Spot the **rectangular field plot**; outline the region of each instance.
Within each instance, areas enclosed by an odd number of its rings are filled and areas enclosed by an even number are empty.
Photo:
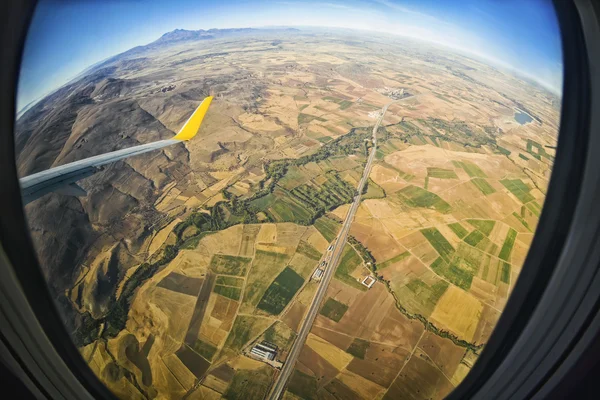
[[[161,280],[157,286],[173,291],[189,295],[196,296],[198,293],[202,284],[203,280],[202,278],[194,278],[183,275],[175,272],[171,272],[170,274]]]
[[[287,389],[289,392],[297,396],[302,399],[310,399],[317,398],[317,382],[316,378],[295,369],[290,379]]]
[[[346,351],[350,354],[358,358],[363,359],[365,358],[366,352],[370,345],[369,341],[357,338],[355,338],[353,342],[351,344]]]
[[[184,343],[179,350],[175,353],[184,365],[199,379],[203,376],[210,366],[210,362],[201,357],[201,356],[191,349]]]
[[[216,273],[220,274],[242,276],[246,274],[248,266],[252,260],[251,258],[240,257],[228,255],[215,254],[211,260],[209,267]]]
[[[304,282],[303,278],[290,268],[286,267],[269,286],[257,307],[273,315],[278,315],[285,307],[293,297]]]
[[[432,178],[447,179],[458,179],[456,173],[452,170],[445,169],[441,168],[432,167],[428,167],[427,170],[428,174],[427,176]]]
[[[433,271],[439,275],[444,277],[452,283],[466,290],[470,288],[473,277],[477,272],[482,259],[483,259],[483,253],[476,249],[465,250],[464,245],[460,247],[461,251],[456,252],[452,260],[449,262],[444,261],[441,257],[435,260],[430,266]],[[470,253],[470,252],[479,252],[475,255]],[[473,260],[474,256],[478,258],[477,260]],[[464,256],[471,256],[468,258]]]
[[[458,222],[456,223],[452,223],[448,225],[453,232],[461,239],[468,235],[469,232],[459,223]]]
[[[541,213],[541,208],[542,208],[536,201],[532,201],[532,202],[526,204],[527,207],[538,219]]]
[[[488,182],[488,181],[482,178],[475,178],[471,179],[471,181],[484,195],[488,195],[496,192],[496,191]]]
[[[510,255],[511,255],[515,240],[516,239],[517,233],[514,229],[510,228],[508,232],[502,247],[499,254],[499,258],[500,258],[506,261],[510,261]]]
[[[501,279],[501,281],[508,284],[510,280],[510,275],[511,267],[509,263],[504,262],[502,266]]]
[[[473,296],[455,287],[451,286],[443,295],[430,318],[437,325],[447,329],[454,333],[461,338],[470,341],[474,336],[484,306]]]
[[[289,259],[289,255],[257,250],[255,258],[253,262],[251,271],[248,275],[242,305],[244,312],[250,312],[258,303],[271,283],[275,278],[283,269]]]
[[[272,322],[272,320],[267,318],[242,315],[238,315],[235,320],[231,330],[225,342],[224,348],[236,352],[240,350],[252,339],[253,339],[268,327]]]
[[[452,161],[453,165],[458,168],[462,168],[471,178],[487,178],[487,175],[475,164],[471,162],[467,161]]]
[[[420,231],[445,261],[449,261],[455,249],[452,246],[442,234],[435,228],[427,228]]]
[[[242,287],[243,285],[244,280],[242,279],[230,276],[218,276],[216,279],[216,285],[220,285],[238,287]]]
[[[305,255],[305,256],[314,260],[319,260],[321,257],[321,253],[311,245],[304,241],[300,241],[296,250],[296,252]]]
[[[339,322],[348,309],[348,306],[330,297],[327,300],[321,309],[320,314],[336,322]]]
[[[442,199],[436,194],[428,191],[417,186],[410,185],[397,192],[397,195],[401,201],[410,207],[416,208],[420,207],[425,208],[431,208],[445,214],[449,213],[451,209],[450,205]]]
[[[315,221],[314,225],[317,230],[324,236],[327,241],[331,242],[337,235],[341,227],[339,223],[327,217],[320,217]]]
[[[489,235],[492,231],[495,225],[495,221],[491,220],[490,220],[468,219],[467,222],[471,225],[477,229],[486,236],[490,236]]]
[[[355,270],[358,266],[362,264],[362,260],[356,252],[350,245],[346,244],[344,248],[340,262],[334,274],[335,278],[349,285],[362,291],[366,291],[368,289],[360,283],[351,275]]]
[[[209,343],[203,341],[199,339],[198,338],[192,346],[192,349],[197,353],[204,358],[209,361],[211,361],[213,357],[217,350],[217,348]]]
[[[410,256],[410,252],[406,251],[402,253],[395,256],[390,259],[386,260],[386,261],[379,264],[377,264],[377,270],[381,270],[391,265],[401,261],[409,256]]]
[[[240,299],[241,293],[241,289],[237,287],[225,286],[219,285],[215,285],[213,291],[218,294],[236,301]]]
[[[514,195],[523,203],[527,203],[536,199],[530,194],[531,188],[527,185],[520,179],[504,179],[499,181]]]
[[[233,400],[260,399],[265,397],[273,379],[274,369],[266,365],[257,369],[240,369],[236,371],[231,384],[223,397],[224,399]]]
[[[448,288],[448,283],[438,278],[432,279],[427,279],[429,283],[419,278],[414,278],[405,285],[395,290],[399,299],[401,299],[401,303],[409,312],[422,315],[428,317],[433,311],[439,299]],[[432,272],[429,272],[430,275],[435,276]]]

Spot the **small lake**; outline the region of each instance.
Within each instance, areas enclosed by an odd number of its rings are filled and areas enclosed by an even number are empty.
[[[519,124],[523,125],[532,121],[533,121],[532,117],[525,113],[521,111],[516,111],[518,112],[515,112],[514,118]]]

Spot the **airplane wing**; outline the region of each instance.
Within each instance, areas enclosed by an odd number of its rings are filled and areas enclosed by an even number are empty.
[[[97,172],[101,166],[129,157],[141,154],[192,139],[197,133],[213,97],[209,96],[205,98],[176,135],[172,138],[132,147],[98,155],[49,169],[20,179],[23,203],[27,204],[50,192],[56,192],[78,196],[85,195],[85,191],[74,182],[92,175]]]

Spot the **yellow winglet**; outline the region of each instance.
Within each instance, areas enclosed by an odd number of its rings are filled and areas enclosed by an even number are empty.
[[[183,126],[176,136],[172,139],[186,141],[192,139],[198,132],[204,117],[211,103],[213,96],[207,96],[202,102]]]

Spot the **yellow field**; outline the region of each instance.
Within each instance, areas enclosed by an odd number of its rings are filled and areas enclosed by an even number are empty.
[[[259,361],[250,358],[243,355],[241,355],[228,363],[233,368],[237,370],[243,369],[246,370],[254,370],[262,368],[265,364]]]
[[[273,224],[262,224],[258,235],[255,242],[264,244],[269,243],[275,243],[277,240],[277,225]]]
[[[309,235],[305,241],[317,250],[322,253],[326,251],[329,246],[329,242],[325,239],[319,231],[313,228],[313,229],[308,231]]]
[[[336,368],[341,371],[353,360],[353,356],[349,354],[323,339],[311,333],[307,336],[306,344],[312,349]]]
[[[362,377],[361,376],[347,370],[343,370],[337,377],[340,381],[357,393],[361,395],[365,399],[374,399],[378,397],[385,389],[377,384]]]
[[[440,299],[429,319],[441,329],[445,328],[467,341],[472,340],[480,318],[483,306],[476,298],[468,294],[462,290],[454,286],[450,286]]]
[[[172,221],[165,227],[158,232],[153,238],[148,249],[149,255],[153,255],[165,242],[168,236],[176,225],[182,221],[177,218]]]

